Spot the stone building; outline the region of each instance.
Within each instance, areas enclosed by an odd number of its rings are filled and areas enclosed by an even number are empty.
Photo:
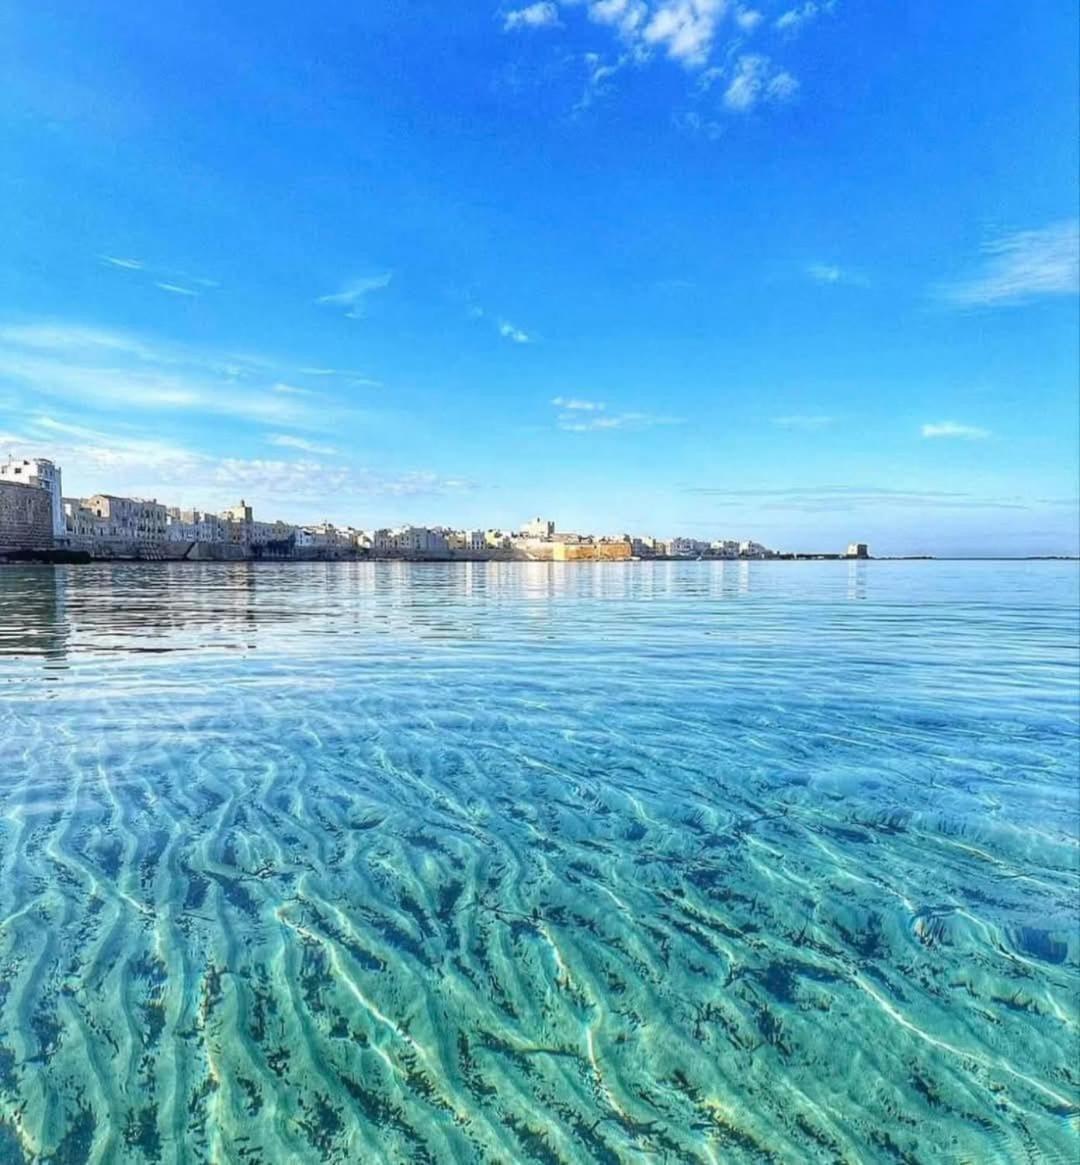
[[[49,491],[40,487],[11,480],[6,475],[0,478],[0,552],[26,550],[51,549],[54,544],[52,501]]]
[[[94,513],[105,525],[105,537],[114,540],[123,540],[144,544],[157,544],[165,541],[167,534],[167,507],[153,499],[130,498],[103,494],[97,494],[83,500],[83,505]]]
[[[66,533],[66,525],[63,502],[61,472],[60,467],[50,460],[42,458],[32,458],[16,459],[10,457],[0,465],[0,479],[40,488],[49,495],[50,521],[54,540],[63,539]]]

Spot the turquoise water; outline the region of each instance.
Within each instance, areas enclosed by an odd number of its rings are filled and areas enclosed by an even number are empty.
[[[1076,563],[870,563],[154,565],[0,569],[0,1162],[1076,1162],[1078,1149],[1078,591]]]

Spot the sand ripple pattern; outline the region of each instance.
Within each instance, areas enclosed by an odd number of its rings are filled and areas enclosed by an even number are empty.
[[[1078,1151],[1080,940],[1078,936],[1076,582],[1074,565],[690,564],[679,566],[135,565],[0,572],[0,1163],[490,1162],[1075,1162]]]

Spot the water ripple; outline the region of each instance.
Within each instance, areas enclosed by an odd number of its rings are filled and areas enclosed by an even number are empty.
[[[610,565],[148,565],[5,569],[0,578],[0,1154],[3,1162],[1065,1162],[1077,1158],[1080,948],[1077,812],[1077,578],[1074,564],[616,564]]]

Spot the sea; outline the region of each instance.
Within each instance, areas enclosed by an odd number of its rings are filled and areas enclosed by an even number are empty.
[[[0,567],[0,1163],[75,1163],[601,1163],[1075,1163],[1080,1157],[1080,734],[1080,581],[1076,562],[155,563]]]

